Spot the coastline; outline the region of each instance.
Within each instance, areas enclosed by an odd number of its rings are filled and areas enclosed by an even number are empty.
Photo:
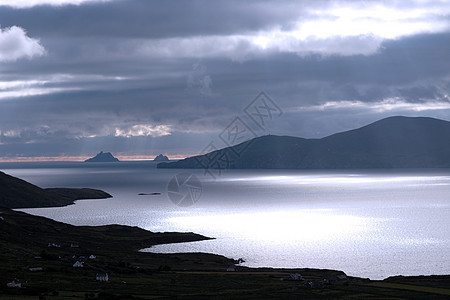
[[[112,198],[112,195],[98,189],[84,188],[41,188],[24,180],[23,180],[0,171],[0,206],[11,208],[30,208],[53,207],[61,207],[73,204],[75,200],[92,199],[101,199]]]
[[[362,295],[372,295],[373,299],[382,298],[396,294],[406,298],[427,299],[446,299],[450,294],[450,290],[446,288],[450,282],[450,275],[434,276],[400,276],[390,277],[383,280],[373,280],[348,276],[344,272],[335,270],[302,268],[252,268],[239,266],[239,261],[218,255],[205,253],[180,253],[168,254],[144,253],[138,250],[152,245],[206,240],[210,238],[191,233],[154,233],[135,227],[117,225],[95,226],[74,226],[2,207],[0,217],[1,240],[0,251],[1,260],[8,263],[0,266],[0,299],[4,294],[13,299],[20,299],[24,294],[45,296],[53,300],[52,295],[62,295],[70,291],[84,294],[89,293],[94,295],[93,299],[115,299],[121,295],[129,295],[130,289],[136,291],[133,296],[124,299],[141,299],[138,295],[154,295],[185,298],[203,296],[254,299],[294,297],[325,297],[337,298]],[[99,271],[108,273],[111,281],[106,285],[95,280],[95,276]],[[15,278],[23,282],[24,289],[13,289],[6,287],[6,283]],[[83,268],[76,268],[71,265],[77,262],[83,264]]]
[[[219,255],[206,253],[144,253],[138,250],[156,245],[206,240],[211,238],[192,233],[154,233],[135,227],[116,225],[94,226],[75,226],[15,211],[10,213],[0,214],[4,220],[0,220],[1,238],[0,250],[1,261],[9,262],[0,268],[0,298],[4,295],[13,296],[20,300],[25,293],[32,293],[52,299],[50,295],[56,291],[61,294],[71,291],[93,294],[99,299],[114,299],[103,297],[101,293],[106,293],[114,296],[125,295],[131,290],[140,291],[132,296],[138,300],[140,295],[153,295],[173,297],[194,297],[189,295],[218,297],[249,298],[249,290],[259,299],[264,298],[268,290],[272,291],[271,298],[288,297],[321,297],[326,294],[333,298],[352,296],[356,297],[362,293],[383,298],[396,294],[405,298],[444,299],[450,295],[450,291],[446,288],[450,282],[450,275],[410,276],[394,276],[379,280],[348,276],[343,271],[307,268],[271,268],[267,267],[253,268],[239,265],[237,260]],[[111,279],[107,285],[95,281],[95,275],[99,272],[108,273]],[[15,278],[21,281],[26,289],[6,289],[6,284]],[[84,263],[84,267],[78,270],[72,266],[78,261]],[[9,231],[4,229],[10,225],[15,225]],[[90,254],[96,256],[94,260],[89,259]],[[212,283],[205,287],[204,282]],[[79,247],[71,247],[75,243]],[[296,274],[301,274],[301,280]],[[175,290],[171,290],[175,283]]]

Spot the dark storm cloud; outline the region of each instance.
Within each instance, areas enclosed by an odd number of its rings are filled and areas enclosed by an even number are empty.
[[[75,37],[113,37],[134,38],[165,38],[198,35],[220,35],[265,29],[275,25],[288,26],[298,15],[301,5],[295,5],[290,1],[279,1],[276,6],[272,1],[217,1],[199,0],[185,1],[169,0],[165,1],[147,0],[122,0],[122,1],[89,3],[82,5],[52,6],[37,6],[21,9],[9,7],[0,7],[0,19],[3,27],[17,25],[28,29],[30,33],[40,36]],[[286,4],[295,9],[291,10],[286,9]]]
[[[0,63],[0,156],[29,155],[56,156],[60,153],[75,155],[95,154],[99,150],[116,151],[126,154],[197,153],[222,131],[234,117],[243,115],[243,108],[262,90],[266,91],[286,113],[264,133],[315,137],[353,128],[392,114],[429,115],[447,119],[450,88],[450,35],[439,24],[447,22],[448,16],[432,15],[429,23],[438,22],[439,31],[413,33],[392,38],[351,36],[296,39],[295,30],[303,30],[296,22],[314,20],[314,15],[308,2],[236,1],[152,1],[134,0],[62,6],[37,6],[21,9],[0,6],[0,20],[2,27],[19,26],[36,46],[37,40],[45,50],[45,55],[30,58],[4,61]],[[339,8],[339,4],[362,6],[353,2],[320,1],[313,4],[316,11]],[[259,39],[258,35],[275,28],[280,30],[267,34],[271,39]],[[323,34],[319,23],[310,36]],[[408,7],[395,7],[400,15]],[[322,21],[334,17],[326,15],[317,20]],[[280,44],[271,45],[272,40]]]
[[[251,101],[255,95],[255,91],[266,90],[284,107],[313,105],[336,100],[376,101],[391,97],[403,97],[407,101],[417,101],[439,97],[442,87],[448,89],[448,83],[439,88],[439,79],[448,76],[448,51],[440,54],[442,61],[436,61],[435,55],[426,55],[447,37],[437,34],[433,39],[426,37],[427,43],[423,43],[424,36],[414,38],[416,45],[428,45],[416,53],[418,47],[406,47],[401,51],[389,45],[375,57],[364,56],[340,58],[336,57],[322,58],[313,57],[301,58],[295,55],[273,55],[263,59],[239,63],[223,60],[208,60],[203,62],[209,67],[203,72],[212,78],[215,97],[206,97],[196,90],[189,87],[189,79],[195,64],[181,61],[164,62],[165,67],[155,78],[152,69],[163,68],[157,63],[151,63],[141,72],[137,72],[141,62],[128,61],[98,62],[91,65],[80,66],[76,63],[64,71],[79,75],[76,81],[48,82],[43,87],[82,88],[72,91],[3,101],[1,114],[4,128],[8,125],[25,127],[48,126],[73,128],[72,136],[84,135],[111,134],[115,128],[128,124],[171,124],[179,130],[188,126],[193,130],[220,130],[230,118],[240,113],[245,103]],[[96,70],[102,70],[104,78],[83,78],[83,74],[95,74]],[[27,66],[31,73],[38,74],[41,67],[37,61],[33,61],[34,67]],[[414,66],[404,60],[405,56],[421,61]],[[124,80],[115,80],[106,76],[124,76]],[[436,63],[437,73],[429,67]],[[397,62],[385,64],[383,60]],[[133,75],[139,78],[125,79]],[[412,66],[416,72],[411,71]]]

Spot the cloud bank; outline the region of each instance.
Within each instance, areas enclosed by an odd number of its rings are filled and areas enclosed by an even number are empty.
[[[265,91],[285,113],[260,134],[277,134],[310,137],[319,137],[364,125],[390,115],[427,116],[450,120],[450,6],[448,1],[363,1],[326,0],[312,1],[267,0],[245,1],[229,0],[155,1],[151,0],[71,1],[0,1],[0,18],[2,26],[0,33],[0,157],[37,156],[89,156],[101,150],[118,152],[125,156],[166,154],[177,156],[198,153],[237,117],[245,117],[243,110],[260,91]]]

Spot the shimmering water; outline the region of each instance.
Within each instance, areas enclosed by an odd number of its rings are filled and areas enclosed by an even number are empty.
[[[154,164],[149,162],[121,162],[111,164],[49,163],[0,164],[0,170],[44,187],[89,187],[102,189],[112,194],[115,198],[103,200],[82,200],[71,206],[60,208],[27,209],[23,211],[77,225],[99,225],[116,223],[137,226],[154,231],[191,231],[215,238],[215,240],[180,244],[161,245],[143,251],[162,252],[210,252],[234,258],[243,258],[246,266],[301,267],[339,269],[350,275],[378,279],[394,275],[450,274],[450,170],[412,170],[402,171],[380,170],[376,171],[358,170],[345,171],[235,170],[217,174],[215,179],[200,170],[188,170],[200,179],[202,186],[201,198],[191,207],[181,207],[174,205],[167,196],[167,185],[173,176],[187,170],[167,170],[155,169]],[[160,192],[161,196],[138,196],[138,193],[147,193]]]

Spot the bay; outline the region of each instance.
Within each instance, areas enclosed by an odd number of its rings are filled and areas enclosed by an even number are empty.
[[[450,169],[420,170],[344,170],[338,171],[266,170],[232,170],[210,173],[200,170],[156,169],[154,162],[129,162],[90,164],[78,162],[53,162],[49,163],[1,163],[0,170],[43,187],[88,187],[101,189],[113,195],[113,199],[97,200],[81,200],[68,207],[26,209],[22,211],[76,225],[94,225],[117,224],[136,226],[153,231],[190,231],[217,238],[213,240],[191,243],[160,245],[141,251],[158,252],[208,252],[246,260],[243,265],[255,267],[305,267],[344,270],[348,275],[378,279],[396,275],[450,274]],[[170,183],[179,172],[199,178],[200,186],[194,190],[180,188],[180,194],[193,195],[195,204],[185,207],[174,204],[168,191],[174,191]],[[137,195],[140,194],[162,193],[160,195]]]

